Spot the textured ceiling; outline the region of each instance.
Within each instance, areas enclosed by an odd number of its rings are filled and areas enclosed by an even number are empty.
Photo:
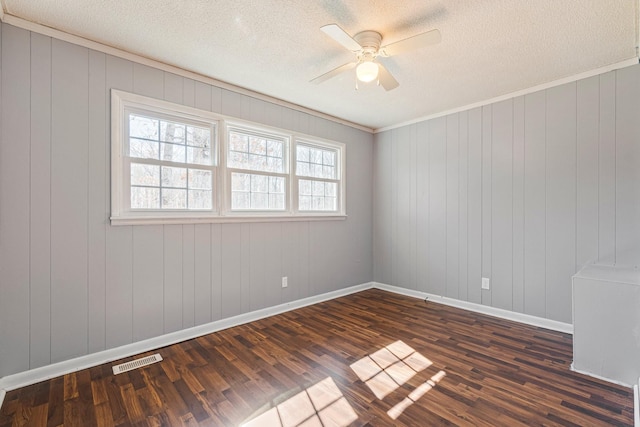
[[[1,0],[6,14],[86,38],[274,97],[375,129],[438,113],[626,60],[636,56],[637,0],[389,0],[218,0]],[[309,79],[352,60],[354,56],[319,30],[320,26],[335,22],[352,35],[364,30],[375,30],[382,33],[384,45],[435,28],[441,31],[442,43],[415,52],[388,58],[385,64],[401,85],[388,93],[373,84],[362,84],[356,92],[354,72],[344,74],[319,85],[310,84]]]

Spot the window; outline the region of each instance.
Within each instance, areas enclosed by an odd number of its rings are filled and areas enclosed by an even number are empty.
[[[231,184],[231,210],[236,212],[245,211],[278,211],[282,212],[287,210],[288,182],[287,156],[289,141],[287,137],[279,135],[262,134],[246,129],[235,127],[229,127],[227,134],[228,147],[227,154],[227,170]]]
[[[280,129],[272,128],[146,97],[112,90],[112,205],[111,221],[113,225],[124,224],[302,220],[345,218],[345,182],[344,178],[345,144],[308,137]]]
[[[339,161],[341,150],[338,148],[304,142],[298,142],[296,149],[296,173],[298,185],[298,209],[302,212],[335,212],[339,210],[340,183],[339,174],[340,170]]]

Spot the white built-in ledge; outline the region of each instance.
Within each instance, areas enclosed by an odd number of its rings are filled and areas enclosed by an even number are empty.
[[[640,375],[640,270],[633,266],[620,266],[588,265],[573,276],[573,318],[574,334],[573,338],[574,358],[572,368],[577,371],[630,387],[637,382]]]

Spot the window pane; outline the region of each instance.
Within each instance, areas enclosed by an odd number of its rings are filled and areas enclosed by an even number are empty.
[[[159,120],[137,115],[133,114],[129,114],[129,135],[133,137],[153,140],[158,141]]]
[[[268,179],[269,177],[261,175],[250,175],[251,179],[251,192],[253,193],[258,192],[263,193],[267,193],[267,185]]]
[[[166,161],[170,161],[184,163],[185,161],[185,154],[186,150],[184,145],[171,144],[167,143],[161,143],[161,159]]]
[[[160,200],[160,188],[137,187],[131,186],[131,209],[158,209],[160,206],[159,200]]]
[[[304,146],[298,145],[297,148],[297,160],[301,162],[309,162],[309,148]]]
[[[229,132],[229,150],[231,151],[244,152],[248,153],[248,136],[244,135],[234,132]]]
[[[297,155],[296,160],[296,174],[299,176],[304,176],[329,179],[337,179],[337,167],[336,169],[337,154],[336,150],[309,147],[302,145],[298,145],[296,151]]]
[[[269,209],[283,210],[285,208],[285,204],[284,195],[282,194],[270,194],[269,197]]]
[[[162,189],[162,209],[186,209],[187,205],[187,191],[180,189]]]
[[[187,163],[206,165],[213,165],[213,159],[210,148],[205,148],[187,147]]]
[[[238,210],[246,210],[250,209],[250,192],[232,192],[232,208]]]
[[[189,169],[188,174],[189,174],[188,185],[190,189],[212,190],[212,172],[210,171]]]
[[[129,145],[129,156],[137,158],[158,159],[159,157],[159,147],[157,142],[137,139],[131,137]]]
[[[211,148],[211,134],[210,129],[206,128],[197,127],[191,126],[187,126],[187,144],[191,146],[199,147],[204,148]]]
[[[254,174],[236,173],[231,173],[231,186],[232,194],[231,201],[233,210],[284,210],[286,207],[286,199],[285,194],[286,182],[284,177],[278,177]]]
[[[267,141],[264,139],[256,137],[250,137],[249,140],[249,152],[253,154],[258,154],[264,156],[266,155],[266,149]]]
[[[186,130],[186,126],[182,124],[164,121],[161,121],[160,128],[160,137],[161,141],[168,142],[179,144],[185,144]]]
[[[212,209],[212,191],[202,190],[189,190],[188,193],[189,200],[188,201],[189,205],[189,209]]]
[[[337,211],[337,183],[331,182],[304,180],[300,179],[298,183],[299,191],[299,198],[298,202],[300,211]]]
[[[161,170],[162,178],[162,187],[186,188],[187,184],[187,168],[165,167],[163,166]]]
[[[251,193],[251,209],[264,210],[268,209],[268,194],[264,193]]]
[[[284,160],[285,142],[281,140],[248,134],[244,134],[237,131],[229,131],[229,149],[227,157],[227,164],[229,168],[244,169],[266,172],[280,173],[284,173],[286,166]]]
[[[146,186],[159,187],[160,183],[160,170],[159,166],[155,165],[151,165],[132,163],[131,166],[131,185],[142,186]]]
[[[250,183],[251,183],[249,174],[237,173],[232,173],[232,191],[245,192],[250,192]]]

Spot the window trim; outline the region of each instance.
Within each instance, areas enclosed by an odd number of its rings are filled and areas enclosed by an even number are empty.
[[[111,225],[176,224],[309,221],[346,220],[346,144],[271,126],[265,125],[183,105],[118,90],[111,89]],[[215,161],[212,167],[213,175],[213,191],[212,210],[165,210],[141,210],[131,211],[124,198],[126,192],[124,186],[129,180],[125,174],[126,165],[132,161],[123,153],[128,135],[124,135],[127,128],[125,115],[128,110],[158,114],[158,118],[173,120],[182,118],[187,122],[215,124],[212,140],[212,151]],[[285,174],[267,172],[266,175],[284,176],[287,190],[285,211],[232,211],[230,174],[235,171],[264,173],[242,169],[227,168],[226,163],[229,146],[228,141],[228,128],[285,139]],[[339,155],[338,188],[340,194],[338,211],[298,211],[298,178],[296,174],[296,148],[298,143],[336,149]]]

